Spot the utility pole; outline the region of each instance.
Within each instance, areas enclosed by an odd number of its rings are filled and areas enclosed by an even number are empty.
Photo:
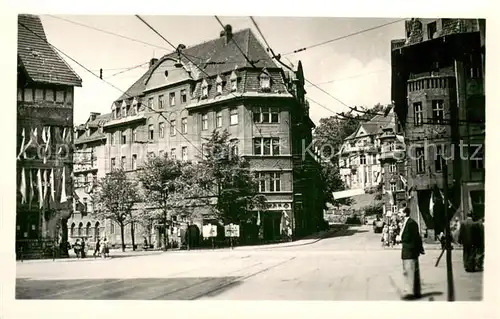
[[[443,172],[444,196],[444,206],[445,228],[445,237],[446,259],[447,281],[447,285],[448,301],[455,301],[455,295],[453,278],[452,257],[451,237],[450,223],[448,217],[448,172],[447,161],[444,159]]]

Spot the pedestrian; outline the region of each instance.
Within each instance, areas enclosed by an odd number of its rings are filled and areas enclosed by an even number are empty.
[[[410,218],[410,209],[405,206],[404,211],[405,216],[404,218],[400,236],[402,245],[401,255],[403,271],[403,275],[405,279],[406,285],[403,296],[402,298],[406,300],[421,298],[421,288],[419,262],[419,256],[425,254],[421,237],[419,231],[418,225],[414,220]]]
[[[477,223],[473,221],[472,216],[473,216],[472,212],[469,212],[466,219],[460,226],[458,241],[463,247],[463,262],[464,268],[466,272],[474,272],[476,267],[477,246],[479,234],[479,227]]]
[[[389,227],[388,234],[388,246],[392,247],[394,244],[395,229],[394,224],[392,221]]]
[[[484,257],[484,247],[485,243],[484,232],[484,217],[478,221],[478,236],[477,251],[477,255],[476,270],[479,271],[483,271]]]
[[[81,248],[81,257],[82,259],[86,257],[86,247],[85,238],[82,239]]]
[[[144,251],[148,250],[148,242],[146,238],[147,237],[144,237],[143,244],[143,250],[146,250]]]
[[[81,246],[82,248],[80,241],[80,240],[81,239],[77,238],[75,243],[73,247],[74,248],[74,252],[75,252],[77,260],[79,257],[80,259],[81,250]]]
[[[105,237],[100,248],[101,248],[101,256],[102,258],[106,258],[106,257],[108,253],[107,248],[108,250],[107,245],[107,238]]]
[[[382,235],[382,246],[384,247],[388,245],[389,233],[389,229],[387,225],[385,225],[383,226]]]
[[[99,256],[100,254],[100,239],[97,239],[97,241],[95,245],[94,252],[93,254],[94,258]]]

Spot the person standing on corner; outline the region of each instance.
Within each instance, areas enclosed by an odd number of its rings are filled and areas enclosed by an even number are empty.
[[[417,299],[421,297],[421,285],[419,263],[419,256],[425,254],[421,237],[419,231],[419,227],[415,221],[410,218],[410,209],[406,206],[403,211],[404,215],[404,218],[401,230],[401,240],[402,246],[401,255],[403,270],[403,274],[406,284],[402,298],[405,300]]]
[[[478,229],[479,227],[477,223],[473,221],[472,212],[469,212],[466,219],[460,227],[458,239],[459,244],[463,245],[463,262],[464,268],[466,272],[474,272],[476,267],[476,262],[478,235]]]

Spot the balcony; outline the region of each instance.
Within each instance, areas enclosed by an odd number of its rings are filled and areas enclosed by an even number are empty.
[[[343,167],[341,168],[340,169],[340,175],[344,175],[343,176],[347,175],[351,175],[351,168],[349,167]]]

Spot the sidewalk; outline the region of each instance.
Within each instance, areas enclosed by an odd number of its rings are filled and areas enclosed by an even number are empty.
[[[336,229],[331,229],[327,231],[322,231],[312,235],[307,236],[299,240],[294,241],[275,244],[254,245],[248,246],[238,246],[233,249],[236,250],[260,250],[267,249],[282,248],[299,246],[310,245],[315,243],[335,233],[344,229],[343,227],[340,227]]]
[[[69,258],[60,258],[54,260],[50,258],[40,259],[30,259],[22,261],[17,259],[16,263],[38,263],[61,262],[81,262],[101,260],[106,260],[118,258],[131,257],[145,256],[150,255],[155,255],[164,252],[160,250],[154,250],[142,251],[144,250],[128,251],[123,252],[120,250],[111,250],[108,258],[104,259],[100,257],[96,257],[94,258],[92,254],[88,255],[86,258],[80,259],[82,258],[77,258],[71,252]]]

